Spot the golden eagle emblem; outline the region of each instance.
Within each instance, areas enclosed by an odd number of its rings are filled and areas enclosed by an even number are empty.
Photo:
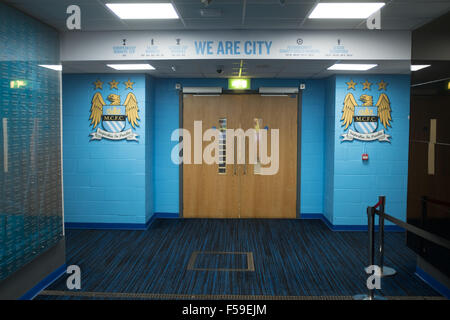
[[[384,127],[386,129],[391,126],[390,121],[392,120],[391,115],[391,111],[390,102],[388,96],[383,92],[379,97],[376,106],[377,108],[376,112],[378,116],[381,123]],[[343,106],[341,121],[343,121],[342,126],[345,126],[344,131],[352,124],[355,114],[355,108],[359,106],[352,93],[348,93],[344,100],[344,108]],[[362,107],[373,107],[373,97],[368,95],[362,94],[359,100],[363,102]],[[358,113],[359,116],[377,116],[373,111],[375,111],[367,108]],[[365,114],[363,113],[368,110],[371,114]]]
[[[138,103],[135,94],[131,92],[127,94],[126,98],[123,104],[121,104],[120,96],[116,94],[109,94],[106,100],[110,102],[108,105],[100,92],[96,92],[92,98],[89,118],[92,129],[96,129],[96,131],[91,133],[91,140],[100,140],[103,138],[111,140],[121,140],[125,139],[129,140],[138,141],[138,135],[132,131],[138,127],[140,122]],[[126,130],[127,121],[133,127]]]
[[[95,129],[102,120],[102,116],[104,115],[104,107],[107,106],[100,92],[96,92],[92,99],[90,113],[91,126]],[[138,121],[140,119],[138,113],[139,112],[138,105],[136,97],[131,91],[127,96],[123,105],[125,108],[125,113],[126,117],[133,128],[139,126]],[[110,106],[120,106],[120,96],[116,94],[110,94],[107,98],[108,101],[110,101]]]
[[[360,106],[352,93],[347,93],[344,99],[344,105],[342,110],[341,125],[346,131],[353,122],[353,124],[355,131],[349,129],[349,132],[343,135],[344,139],[343,141],[349,141],[356,139],[366,141],[371,141],[376,140],[389,142],[389,135],[385,134],[383,130],[375,132],[378,126],[378,120],[382,125],[386,131],[391,125],[391,106],[389,98],[385,93],[381,93],[374,107],[373,102],[373,97],[366,94],[361,95],[359,99],[362,103]]]

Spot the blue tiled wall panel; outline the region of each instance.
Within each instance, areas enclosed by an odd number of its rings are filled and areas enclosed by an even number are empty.
[[[147,176],[146,159],[151,159],[151,155],[147,149],[147,134],[152,134],[151,127],[147,128],[147,121],[152,122],[151,105],[146,99],[146,95],[151,91],[146,83],[146,75],[120,74],[88,74],[72,75],[68,74],[63,76],[63,125],[65,217],[65,222],[102,223],[145,223],[147,218],[147,209],[151,210],[151,205],[146,209],[146,198]],[[120,95],[122,104],[129,92],[133,92],[136,96],[138,102],[140,122],[135,131],[139,136],[138,142],[132,141],[90,140],[90,133],[94,131],[89,120],[92,96],[99,91],[107,103],[106,97],[112,93]],[[118,89],[111,89],[108,83],[113,80],[119,82]],[[123,83],[128,80],[134,82],[133,89],[127,89]],[[94,83],[97,79],[103,82],[102,89],[95,89]],[[147,108],[150,108],[150,115],[147,115]],[[126,129],[130,128],[128,121]]]
[[[400,219],[405,220],[406,216],[406,208],[408,161],[410,94],[410,77],[405,75],[379,75],[375,76],[337,76],[336,83],[336,95],[334,149],[334,204],[333,225],[354,225],[367,224],[366,206],[376,204],[378,195],[385,195],[387,200],[385,211]],[[348,92],[353,92],[357,101],[362,94],[372,95],[375,105],[381,93],[386,93],[391,103],[392,117],[391,126],[385,132],[391,136],[390,142],[381,142],[377,141],[367,142],[358,141],[346,142],[341,142],[343,130],[340,120],[344,98]],[[348,89],[346,82],[352,80],[357,83],[356,90]],[[363,89],[362,82],[367,80],[372,83],[371,90]],[[379,90],[378,83],[382,80],[388,84],[386,90]],[[369,154],[369,159],[366,163],[360,159],[364,152]],[[379,124],[378,130],[385,128]]]
[[[146,188],[145,196],[146,206],[146,222],[153,216],[154,212],[154,183],[153,185],[154,177],[154,140],[155,98],[155,90],[154,86],[155,82],[153,78],[149,76],[146,76],[146,119],[145,117],[146,125],[146,134],[147,138],[146,141],[145,166],[146,178],[145,182]],[[141,196],[139,193],[135,193],[137,198]]]
[[[62,239],[62,214],[60,126],[60,73],[40,66],[42,64],[59,64],[59,36],[56,30],[7,5],[0,2],[0,132],[7,131],[8,167],[7,173],[3,169],[5,165],[2,151],[6,148],[3,137],[0,141],[0,207],[0,281],[21,268]]]
[[[178,93],[175,89],[175,84],[179,82],[183,86],[220,86],[227,89],[227,79],[155,79],[155,117],[154,146],[155,154],[153,159],[154,163],[154,211],[162,213],[179,213],[179,168],[170,161],[171,149],[178,143],[170,141],[171,132],[179,127],[179,98]],[[252,79],[252,90],[261,87],[277,86],[282,87],[297,87],[301,83],[305,83],[307,88],[303,92],[302,115],[302,122],[301,197],[301,213],[323,213],[323,187],[324,121],[325,85],[323,80],[312,80],[304,81],[293,79]]]

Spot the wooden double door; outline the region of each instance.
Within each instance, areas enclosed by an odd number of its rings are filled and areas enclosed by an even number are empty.
[[[265,96],[257,94],[228,94],[209,96],[183,94],[183,127],[191,132],[191,164],[183,163],[183,217],[188,218],[295,218],[297,203],[297,124],[298,95],[274,96]],[[255,139],[261,139],[260,130],[267,130],[267,153],[271,159],[269,163],[263,164],[258,154],[256,162],[250,160],[249,153],[251,140],[249,136],[245,138],[245,157],[241,157],[241,163],[237,163],[239,155],[239,138],[235,137],[233,147],[225,133],[225,129],[244,130],[253,129],[256,134]],[[202,160],[202,164],[194,164],[194,141],[201,145],[203,151],[212,141],[200,141],[198,123],[196,133],[194,127],[194,121],[201,121],[202,126],[201,131],[202,135],[207,129],[219,130],[219,161],[208,165]],[[233,163],[226,163],[226,152],[233,152]],[[272,132],[278,128],[278,141],[272,141]],[[275,163],[276,159],[274,152],[278,152],[278,164]]]

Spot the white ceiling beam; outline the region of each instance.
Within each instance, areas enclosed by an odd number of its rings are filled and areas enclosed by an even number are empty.
[[[366,25],[366,21],[365,19],[359,23],[354,29],[358,29],[364,25],[365,23]],[[394,0],[388,0],[382,8],[383,9],[387,8]],[[384,17],[381,17],[381,22],[383,18]]]
[[[315,2],[307,13],[305,17],[302,19],[298,25],[298,28],[302,28],[309,16],[312,12],[316,6],[320,1],[321,0],[316,0]]]
[[[241,24],[244,25],[245,23],[246,14],[247,0],[243,0],[242,13],[242,20]]]
[[[176,4],[174,0],[172,0],[170,1],[172,5],[180,20],[185,28],[187,27],[186,24],[186,23],[184,19],[178,9]]]
[[[105,3],[100,0],[96,0],[96,2],[106,10],[106,12],[108,12],[114,20],[118,21],[122,24],[128,28],[129,26],[123,19],[117,18],[119,17],[115,14],[113,12],[110,8],[107,7]]]

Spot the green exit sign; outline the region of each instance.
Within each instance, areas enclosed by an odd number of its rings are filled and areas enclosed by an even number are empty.
[[[10,83],[10,88],[13,89],[19,89],[27,86],[27,81],[23,80],[11,80]]]
[[[250,79],[244,79],[238,78],[236,79],[228,79],[228,88],[231,90],[248,90],[251,88],[251,84]]]

